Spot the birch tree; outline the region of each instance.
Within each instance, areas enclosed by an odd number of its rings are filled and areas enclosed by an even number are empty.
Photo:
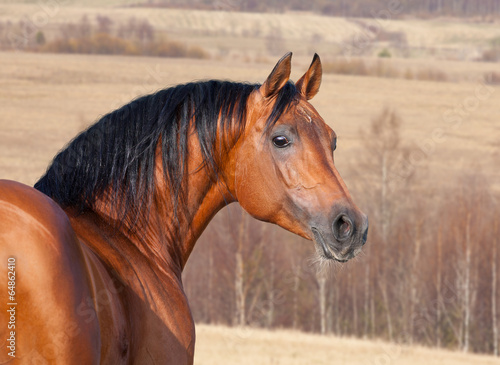
[[[493,352],[494,356],[499,356],[499,340],[497,318],[497,260],[499,240],[498,236],[500,232],[499,231],[499,218],[495,216],[494,221],[494,230],[492,246],[491,267],[492,278],[491,287],[491,308],[493,343]]]
[[[399,213],[400,202],[396,198],[399,192],[408,185],[413,176],[412,172],[403,174],[401,168],[405,163],[412,148],[405,144],[401,136],[402,119],[396,111],[386,107],[371,122],[369,129],[361,132],[363,139],[363,150],[358,158],[357,165],[364,176],[358,176],[358,181],[366,182],[370,185],[358,189],[367,195],[365,199],[372,202],[369,215],[380,229],[377,255],[383,259],[379,261],[379,269],[377,285],[382,297],[386,322],[388,340],[393,340],[394,336],[391,302],[389,268],[385,266],[390,255],[388,246],[394,216]],[[370,301],[370,320],[372,327],[375,326],[375,290],[370,290],[365,296],[364,308],[368,308],[368,301]],[[367,267],[365,273],[365,285],[369,280],[371,260],[367,260]],[[367,326],[365,321],[365,334]]]

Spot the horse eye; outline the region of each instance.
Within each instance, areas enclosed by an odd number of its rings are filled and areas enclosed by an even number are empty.
[[[284,136],[278,136],[273,138],[273,143],[276,147],[281,148],[287,147],[290,143],[290,141]]]

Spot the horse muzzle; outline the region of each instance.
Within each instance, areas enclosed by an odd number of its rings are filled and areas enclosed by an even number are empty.
[[[355,212],[343,211],[335,216],[332,224],[311,224],[311,231],[321,257],[330,260],[335,260],[341,262],[345,262],[354,257],[361,251],[362,246],[366,243],[368,231],[368,218],[364,214]]]

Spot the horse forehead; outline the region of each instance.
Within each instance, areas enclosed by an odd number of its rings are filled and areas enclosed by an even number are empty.
[[[313,122],[313,119],[311,115],[312,114],[310,110],[308,110],[302,105],[298,105],[296,109],[297,114],[305,118],[306,122],[311,123]]]
[[[301,117],[305,121],[309,123],[315,123],[324,124],[324,120],[317,110],[308,102],[302,99],[294,108],[294,113],[297,117]]]
[[[313,128],[318,131],[323,135],[328,136],[328,138],[335,138],[336,135],[332,128],[328,126],[324,120],[321,116],[311,104],[305,102],[300,104],[296,106],[294,115],[296,115],[298,123],[302,122],[306,128]]]

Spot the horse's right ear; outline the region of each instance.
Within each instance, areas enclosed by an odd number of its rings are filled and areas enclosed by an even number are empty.
[[[288,82],[290,76],[291,70],[291,63],[292,53],[290,52],[285,55],[279,60],[270,74],[266,80],[262,85],[259,90],[262,95],[266,98],[273,96],[278,93],[281,88]]]

